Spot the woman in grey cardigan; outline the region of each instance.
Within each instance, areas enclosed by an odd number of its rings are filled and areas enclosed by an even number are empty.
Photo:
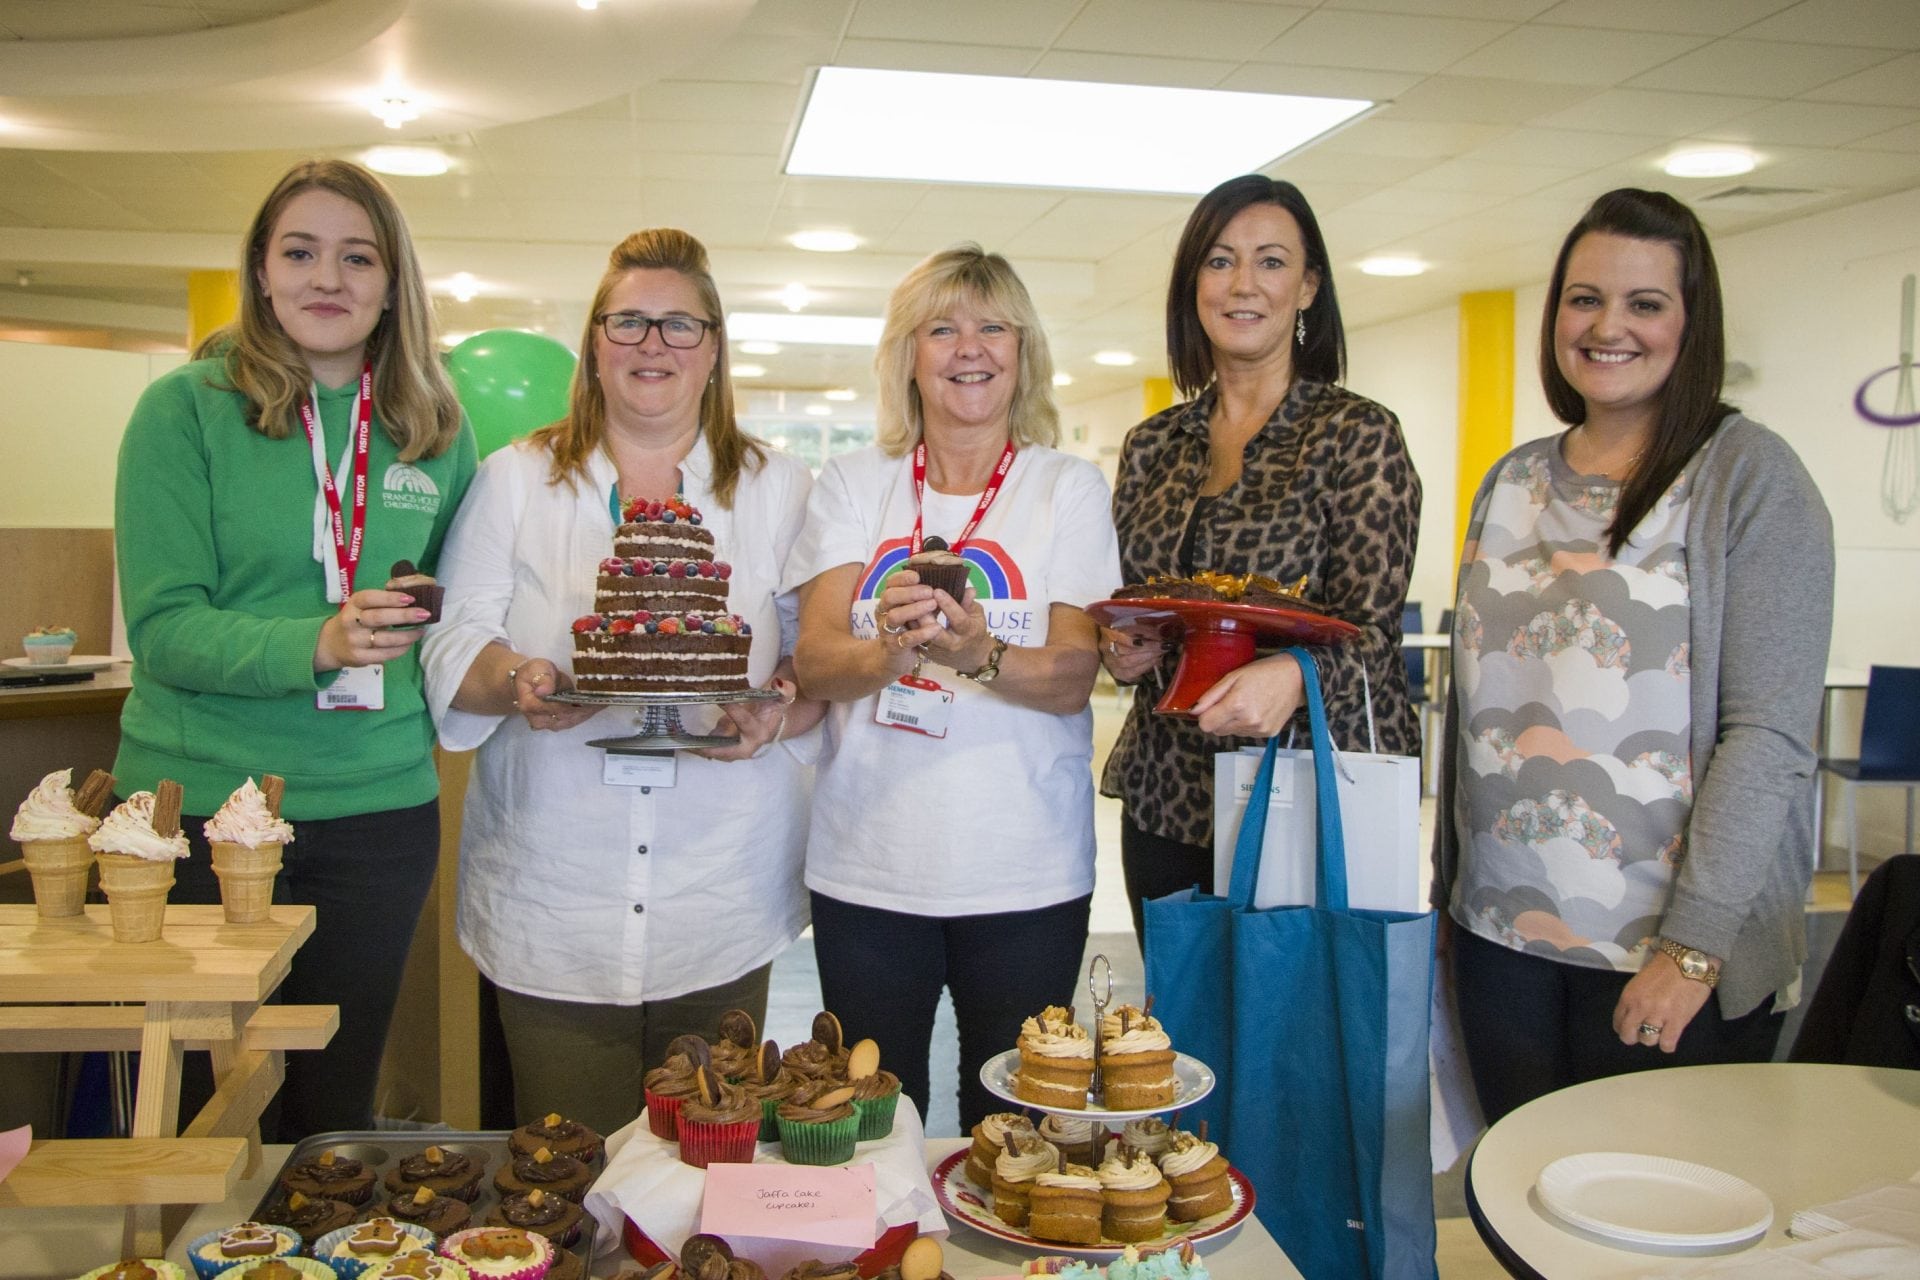
[[[1809,875],[1812,749],[1830,630],[1833,566],[1831,522],[1815,486],[1788,444],[1719,401],[1724,352],[1718,277],[1703,228],[1686,207],[1667,195],[1625,188],[1599,197],[1563,242],[1542,317],[1540,371],[1550,405],[1569,430],[1517,448],[1494,467],[1476,494],[1462,556],[1454,628],[1454,688],[1443,748],[1434,902],[1445,914],[1466,1047],[1489,1122],[1537,1096],[1579,1081],[1654,1066],[1770,1059],[1805,956],[1802,903]]]

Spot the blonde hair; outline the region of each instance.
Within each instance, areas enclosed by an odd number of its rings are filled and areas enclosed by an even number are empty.
[[[891,456],[902,456],[918,442],[924,429],[923,403],[913,375],[918,327],[965,304],[1012,325],[1020,338],[1016,391],[1009,410],[1011,439],[1018,445],[1056,445],[1059,435],[1059,413],[1052,396],[1053,367],[1048,342],[1027,289],[1004,256],[986,253],[977,243],[963,243],[928,257],[906,275],[892,293],[874,363],[877,381],[876,441]]]
[[[611,251],[607,268],[590,304],[565,418],[533,432],[532,442],[552,453],[551,484],[585,478],[590,458],[605,437],[606,399],[598,378],[596,338],[600,316],[614,287],[632,270],[669,269],[684,277],[695,289],[716,346],[715,369],[700,402],[700,423],[712,460],[712,492],[722,508],[731,509],[741,471],[750,464],[756,471],[767,458],[764,444],[740,430],[735,417],[727,346],[721,324],[722,307],[705,248],[694,236],[676,228],[653,228],[632,233]]]
[[[245,397],[251,407],[250,426],[270,438],[283,439],[294,430],[299,405],[309,397],[313,377],[301,352],[282,327],[260,283],[272,233],[287,205],[304,191],[325,190],[351,201],[366,213],[373,228],[377,250],[389,273],[389,303],[366,342],[367,355],[373,366],[374,399],[382,428],[398,447],[403,462],[440,455],[457,437],[463,419],[459,402],[437,354],[431,308],[423,276],[404,217],[390,191],[371,172],[344,160],[305,160],[286,172],[256,213],[243,244],[239,319],[208,336],[195,351],[195,358],[222,357],[228,387]]]

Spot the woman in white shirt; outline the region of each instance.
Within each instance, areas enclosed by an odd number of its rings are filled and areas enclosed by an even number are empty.
[[[457,926],[462,946],[498,987],[520,1121],[553,1110],[610,1133],[642,1109],[641,1078],[679,1033],[712,1034],[719,1013],[738,1006],[764,1021],[769,965],[807,923],[801,878],[811,770],[792,742],[820,719],[821,703],[792,700],[793,603],[777,591],[803,516],[811,478],[803,464],[741,433],[734,419],[721,307],[703,246],[681,230],[639,231],[615,248],[592,305],[567,417],[485,460],[440,559],[446,612],[423,646],[429,699],[444,747],[479,750],[465,801]],[[591,611],[597,563],[609,554],[618,505],[678,496],[701,512],[722,560],[733,563],[729,607],[753,626],[749,679],[779,685],[788,700],[725,706],[718,731],[738,733],[738,744],[672,757],[671,777],[626,786],[591,739],[623,734],[627,712],[546,703],[545,696],[572,687],[570,621]]]
[[[929,1099],[928,1049],[941,987],[953,995],[960,1036],[960,1123],[963,1132],[999,1105],[977,1080],[983,1061],[1014,1045],[1023,1017],[1072,1001],[1085,942],[1093,876],[1090,690],[1098,667],[1097,630],[1082,607],[1110,595],[1120,576],[1106,483],[1093,464],[1058,452],[1048,345],[1027,292],[1005,260],[969,245],[933,255],[896,287],[878,349],[879,446],[829,460],[816,486],[785,580],[800,589],[801,633],[796,659],[803,689],[830,702],[806,864],[823,995],[850,1038],[874,1037],[923,1116]],[[965,561],[969,583],[959,599],[921,583],[902,563],[935,534]]]

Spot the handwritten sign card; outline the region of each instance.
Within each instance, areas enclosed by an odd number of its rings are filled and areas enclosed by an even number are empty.
[[[842,1167],[715,1163],[707,1167],[700,1230],[730,1238],[745,1236],[839,1246],[856,1250],[870,1248],[877,1238],[875,1171],[871,1163]]]

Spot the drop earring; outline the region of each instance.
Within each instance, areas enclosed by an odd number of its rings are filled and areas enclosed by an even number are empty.
[[[1296,312],[1296,345],[1304,346],[1306,338],[1306,328],[1303,310]]]

